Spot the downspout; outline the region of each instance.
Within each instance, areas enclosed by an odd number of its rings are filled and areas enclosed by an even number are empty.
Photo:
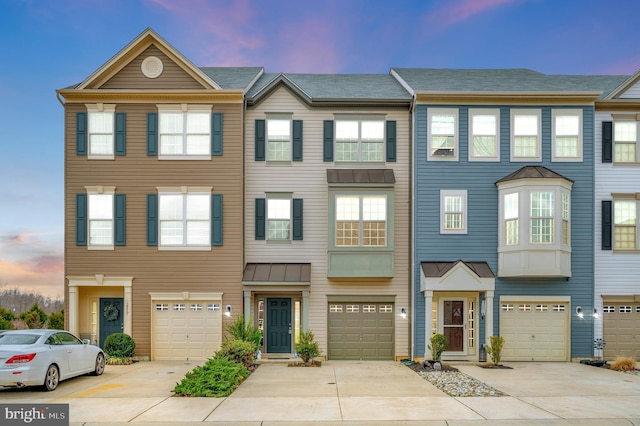
[[[413,360],[414,356],[415,340],[415,320],[416,322],[414,299],[418,299],[414,295],[415,265],[415,251],[414,242],[415,238],[414,231],[415,227],[414,218],[414,202],[415,196],[414,191],[415,167],[413,159],[414,147],[414,135],[415,117],[414,115],[416,103],[416,96],[414,92],[410,108],[409,149],[409,156],[410,178],[409,186],[410,196],[409,210],[410,214],[409,231],[409,248],[411,255],[410,267],[409,304],[411,311],[411,319],[409,328],[410,336],[409,359]]]

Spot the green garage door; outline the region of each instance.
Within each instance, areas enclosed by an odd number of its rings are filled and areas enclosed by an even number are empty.
[[[365,302],[359,303],[351,302],[339,303],[333,302],[328,304],[328,359],[337,360],[394,360],[394,305],[390,303],[369,303]]]

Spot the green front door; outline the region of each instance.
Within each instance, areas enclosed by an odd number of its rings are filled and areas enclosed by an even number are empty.
[[[106,337],[114,333],[123,333],[123,298],[100,298],[100,307],[99,316],[100,320],[99,335],[99,346],[103,349]]]
[[[292,304],[290,298],[269,298],[266,300],[267,308],[267,313],[266,324],[267,336],[266,349],[267,353],[291,353],[292,337]]]

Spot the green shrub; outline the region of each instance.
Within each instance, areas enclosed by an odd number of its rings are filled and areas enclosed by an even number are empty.
[[[135,343],[131,336],[123,333],[112,333],[105,340],[103,349],[108,356],[119,358],[126,358],[133,357],[135,349]]]
[[[487,353],[488,353],[494,365],[499,365],[501,358],[501,352],[503,348],[505,342],[503,336],[489,336],[490,344],[486,346]]]
[[[240,340],[250,342],[254,345],[254,351],[258,350],[261,344],[262,338],[262,330],[252,325],[253,321],[250,316],[248,323],[245,325],[244,315],[239,315],[233,322],[227,326],[226,330],[232,340]]]
[[[431,352],[433,361],[440,361],[442,353],[446,350],[447,341],[447,337],[442,334],[434,334],[430,339],[430,345],[428,345],[428,348]]]
[[[219,350],[214,354],[214,359],[222,359],[224,358],[237,363],[242,364],[245,368],[249,368],[253,363],[255,359],[255,349],[253,343],[251,342],[240,340],[227,340],[223,341]]]
[[[314,341],[315,337],[313,332],[310,330],[300,332],[300,342],[296,346],[296,351],[302,360],[307,363],[314,358],[321,354],[318,343]]]
[[[54,329],[63,330],[64,328],[64,315],[62,311],[60,312],[54,312],[49,315],[47,319],[47,327],[50,329]]]
[[[205,397],[225,397],[229,395],[248,377],[249,373],[247,369],[242,365],[229,360],[225,358],[214,358],[208,360],[203,366],[199,366],[187,373],[180,383],[178,383],[172,391],[178,396]]]

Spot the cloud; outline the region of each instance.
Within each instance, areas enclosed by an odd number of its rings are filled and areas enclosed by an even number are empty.
[[[522,0],[463,0],[459,1],[453,1],[441,2],[442,6],[435,8],[426,15],[423,20],[423,27],[431,34],[440,33],[458,24],[468,20],[475,16],[490,10],[498,8],[501,6],[518,2]]]

